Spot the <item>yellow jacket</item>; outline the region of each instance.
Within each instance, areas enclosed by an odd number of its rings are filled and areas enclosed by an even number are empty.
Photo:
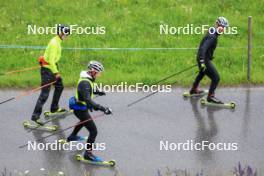
[[[61,55],[61,43],[62,41],[59,36],[54,36],[50,41],[46,49],[44,55],[44,57],[45,61],[49,64],[42,66],[49,69],[55,74],[59,72],[58,70],[57,63],[59,62]]]

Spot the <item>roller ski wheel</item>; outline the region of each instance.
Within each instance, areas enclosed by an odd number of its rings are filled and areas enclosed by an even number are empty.
[[[205,105],[206,101],[207,101],[206,98],[201,98],[200,101],[201,104],[204,105]]]
[[[116,164],[115,160],[110,160],[109,163],[111,167],[114,167]]]
[[[184,92],[183,95],[184,98],[198,97],[200,97],[208,94],[208,90],[204,90],[204,92],[196,94],[192,94],[188,91]]]
[[[188,92],[184,92],[183,95],[184,98],[186,98],[190,97],[190,93]]]
[[[45,111],[44,114],[45,117],[49,117],[50,113],[49,111]]]
[[[30,122],[27,120],[28,121],[23,121],[23,126],[26,127],[30,126]]]
[[[75,156],[75,158],[77,161],[81,161],[83,157],[84,160],[83,156],[82,156],[79,154]]]
[[[230,102],[230,107],[233,109],[235,109],[236,105],[236,103],[234,102]]]
[[[78,154],[75,156],[75,158],[76,160],[83,163],[88,164],[100,166],[113,167],[117,164],[116,163],[115,160],[105,161],[98,161],[86,160],[82,155]]]
[[[51,126],[47,125],[42,126],[38,124],[34,123],[33,125],[30,121],[26,120],[27,121],[23,121],[22,126],[23,124],[23,127],[28,129],[37,130],[44,131],[53,132],[58,130],[58,126],[56,125],[49,125]]]
[[[52,125],[54,126],[50,126],[52,131],[57,131],[59,127],[56,125]]]

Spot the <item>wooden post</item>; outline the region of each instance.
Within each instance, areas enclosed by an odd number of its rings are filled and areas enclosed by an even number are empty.
[[[251,69],[252,53],[252,16],[249,16],[248,19],[248,57],[247,72],[247,79],[250,83],[251,79]]]

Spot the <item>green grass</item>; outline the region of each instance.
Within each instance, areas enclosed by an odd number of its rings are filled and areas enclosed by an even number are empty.
[[[16,0],[11,3],[7,1],[1,0],[0,31],[0,44],[29,45],[46,46],[52,35],[27,35],[27,24],[34,24],[41,26],[52,26],[57,23],[70,24],[77,24],[83,26],[106,26],[106,35],[72,35],[63,43],[63,47],[76,47],[97,48],[118,47],[122,48],[173,47],[193,48],[198,46],[203,35],[159,35],[159,25],[164,23],[173,26],[185,26],[192,23],[196,26],[204,24],[213,24],[217,16],[225,16],[232,26],[238,26],[238,35],[225,35],[220,37],[218,46],[224,48],[217,48],[215,54],[215,63],[221,75],[221,85],[237,85],[247,83],[246,76],[247,50],[247,19],[249,15],[253,16],[253,45],[252,82],[256,84],[264,83],[263,75],[264,65],[263,39],[264,29],[263,9],[264,1],[246,0],[233,1],[229,0],[216,1],[202,0],[191,0],[187,1],[179,0],[132,1],[124,0],[70,1],[49,1],[36,0],[24,1]],[[150,84],[178,71],[195,64],[196,50],[127,51],[101,51],[63,50],[60,66],[61,73],[67,86],[72,86],[76,84],[80,71],[85,69],[89,60],[97,60],[103,62],[105,69],[105,73],[99,81],[105,84],[115,84],[123,81],[132,84],[138,82]],[[24,49],[0,49],[0,70],[3,72],[37,65],[36,58],[43,54],[44,50]],[[30,71],[28,72],[0,77],[0,87],[25,87],[38,86],[40,80],[39,71]],[[189,85],[194,78],[197,68],[187,73],[168,80],[164,83],[176,83],[176,85]],[[204,83],[209,83],[208,78]],[[245,47],[243,48],[231,48],[233,47]]]

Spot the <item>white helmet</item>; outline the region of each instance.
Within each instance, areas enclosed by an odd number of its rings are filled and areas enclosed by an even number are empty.
[[[218,17],[216,21],[220,26],[224,27],[228,27],[229,25],[228,20],[224,17]]]
[[[105,69],[104,68],[102,64],[100,62],[96,61],[90,61],[88,65],[88,69],[92,71],[101,72]]]

